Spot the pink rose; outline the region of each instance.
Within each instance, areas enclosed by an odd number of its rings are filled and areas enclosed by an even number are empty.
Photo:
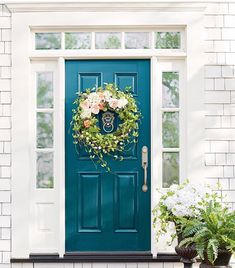
[[[104,105],[105,104],[101,103],[99,104],[98,105],[100,110],[103,110],[104,109]]]
[[[94,104],[93,106],[92,104],[91,111],[93,114],[98,114],[100,109],[99,106],[99,104]]]
[[[111,99],[109,102],[109,106],[114,109],[116,109],[118,106],[118,100],[116,99]]]

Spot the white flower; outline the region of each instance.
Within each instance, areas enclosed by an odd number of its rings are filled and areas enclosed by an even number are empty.
[[[89,100],[87,98],[86,100],[80,103],[80,107],[83,109],[89,109],[91,104]]]
[[[169,188],[169,190],[174,191],[176,191],[178,189],[179,185],[175,184],[172,184]]]
[[[100,101],[100,96],[95,92],[93,92],[88,95],[88,100],[93,104],[98,104]]]
[[[110,99],[112,95],[111,94],[108,90],[105,90],[103,93],[104,97],[107,102],[109,102]]]
[[[120,108],[120,109],[125,107],[128,102],[126,99],[127,98],[122,98],[118,100],[118,108]]]
[[[181,205],[176,205],[172,210],[174,215],[180,217],[185,216],[185,211],[186,213],[185,208],[185,207]]]
[[[87,109],[83,110],[80,116],[82,119],[89,118],[91,117],[91,110],[90,109]]]
[[[178,216],[183,216],[190,217],[194,216],[199,213],[200,206],[201,200],[205,200],[207,194],[211,192],[210,188],[204,186],[199,184],[196,185],[192,183],[189,183],[183,186],[183,187],[179,185],[173,185],[169,188],[168,193],[166,197],[162,202],[173,215]]]

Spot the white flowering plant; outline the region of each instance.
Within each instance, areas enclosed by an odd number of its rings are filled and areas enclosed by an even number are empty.
[[[137,142],[138,136],[139,123],[141,115],[134,98],[130,91],[129,87],[121,91],[115,84],[105,84],[104,87],[100,87],[93,89],[86,89],[82,94],[81,92],[73,103],[77,106],[73,110],[73,115],[71,123],[72,126],[74,143],[83,146],[89,155],[91,160],[95,161],[109,172],[110,169],[104,156],[109,156],[117,160],[123,160],[122,156],[120,156],[120,152],[122,152],[128,144]],[[110,121],[114,113],[118,116],[120,123],[115,131],[110,131],[110,133],[102,133],[99,124],[99,119],[98,114],[107,112],[111,112]],[[108,126],[114,127],[109,121]]]
[[[168,228],[170,223],[174,223],[176,228],[176,232],[180,233],[182,229],[181,223],[183,219],[200,218],[200,213],[202,208],[206,206],[211,200],[215,200],[217,197],[215,193],[213,193],[210,187],[206,185],[190,183],[187,179],[185,182],[180,185],[173,184],[167,189],[165,193],[161,193],[160,192],[161,196],[158,203],[153,210],[153,223],[156,230],[156,240],[159,240],[160,236],[168,232]],[[171,239],[171,243],[177,235],[174,232],[171,236],[172,240]]]

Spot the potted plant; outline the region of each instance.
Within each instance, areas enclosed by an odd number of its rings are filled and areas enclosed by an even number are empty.
[[[159,191],[159,201],[153,210],[153,224],[156,230],[156,240],[158,241],[160,237],[168,232],[168,228],[171,223],[175,223],[176,231],[179,233],[181,229],[180,226],[182,218],[189,219],[197,217],[200,212],[200,208],[204,200],[212,200],[213,196],[210,188],[204,185],[190,183],[187,179],[185,182],[179,185],[173,184],[169,188],[161,190],[162,192]],[[176,237],[176,233],[171,235],[172,241]]]
[[[222,203],[213,200],[200,207],[200,213],[197,218],[181,219],[181,228],[184,239],[180,242],[179,246],[188,246],[194,244],[198,254],[202,260],[200,267],[203,268],[207,267],[222,266],[226,267],[229,263],[232,254],[235,250],[235,211],[229,211],[228,207],[223,207]]]
[[[200,211],[200,207],[204,204],[203,200],[213,200],[213,195],[210,188],[204,185],[196,184],[189,183],[188,179],[187,181],[180,185],[173,185],[162,193],[158,203],[153,210],[153,224],[156,230],[156,240],[158,241],[161,235],[166,234],[171,223],[174,223],[176,232],[171,235],[172,240],[171,238],[170,245],[174,239],[174,238],[178,237],[178,244],[182,241],[183,237],[181,232],[182,228],[181,224],[182,220],[186,221],[191,219],[195,219],[199,215]],[[197,255],[197,251],[192,243],[187,246],[176,246],[175,249],[178,255],[181,256],[181,262],[192,262]]]

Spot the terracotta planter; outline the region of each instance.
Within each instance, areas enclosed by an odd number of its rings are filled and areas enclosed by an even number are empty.
[[[218,254],[218,256],[213,265],[208,259],[206,255],[205,258],[200,265],[200,268],[205,268],[218,267],[223,268],[230,267],[229,264],[232,254],[232,253],[226,250],[219,249]]]

